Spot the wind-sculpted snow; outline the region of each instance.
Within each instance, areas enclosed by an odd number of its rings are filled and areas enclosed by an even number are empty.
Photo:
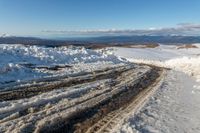
[[[14,82],[19,82],[24,79],[28,80],[36,78],[55,75],[75,73],[86,71],[92,71],[97,69],[120,65],[124,64],[126,61],[111,54],[105,51],[97,51],[86,49],[82,47],[55,47],[55,48],[35,46],[26,46],[18,44],[13,45],[7,44],[1,44],[0,47],[0,85],[2,84]],[[58,71],[54,71],[58,69]]]

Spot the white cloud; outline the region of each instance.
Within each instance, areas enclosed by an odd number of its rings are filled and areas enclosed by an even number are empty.
[[[66,30],[47,30],[41,31],[50,34],[58,34],[75,35],[200,35],[200,24],[188,23],[179,23],[181,24],[176,24],[178,25],[174,27],[162,28],[155,28],[155,27],[147,29],[105,29],[87,30],[78,30],[74,31]]]

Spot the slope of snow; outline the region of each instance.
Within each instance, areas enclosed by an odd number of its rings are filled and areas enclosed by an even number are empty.
[[[183,49],[177,49],[177,46],[171,45],[160,45],[159,47],[153,48],[114,48],[114,53],[119,56],[129,59],[141,59],[150,60],[159,61],[163,61],[175,58],[186,56],[191,57],[195,56],[200,55],[200,45],[198,44],[194,44],[199,47],[199,48]]]
[[[22,80],[28,80],[48,76],[76,73],[87,71],[93,71],[93,70],[121,65],[128,62],[111,54],[105,51],[96,51],[87,49],[80,47],[61,47],[51,48],[35,46],[26,46],[18,44],[13,45],[7,44],[1,44],[0,47],[0,85],[3,84],[13,82],[19,82]],[[73,67],[67,67],[57,71],[42,69],[37,69],[40,67],[50,67],[60,65],[64,66],[68,65]],[[29,65],[33,66],[37,68],[26,67]]]

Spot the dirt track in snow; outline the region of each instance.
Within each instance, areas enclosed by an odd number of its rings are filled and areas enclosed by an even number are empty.
[[[14,108],[4,112],[0,112],[0,132],[60,132],[74,132],[78,133],[109,132],[113,129],[115,125],[127,117],[130,112],[132,112],[140,107],[159,84],[164,74],[164,70],[161,68],[151,66],[139,65],[129,65],[112,69],[108,69],[71,77],[57,77],[35,81],[34,84],[17,85],[14,87],[7,87],[4,91],[0,92],[0,100],[12,102],[13,101],[27,99],[57,90],[64,89],[61,91],[66,92],[73,90],[73,87],[77,88],[96,83],[101,84],[83,91],[76,91],[65,96],[59,97],[55,100],[43,101],[37,104],[31,104],[22,108]]]

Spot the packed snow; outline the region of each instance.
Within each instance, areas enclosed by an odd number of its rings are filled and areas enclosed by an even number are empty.
[[[124,121],[124,123],[117,129],[123,133],[130,133],[134,132],[143,133],[181,133],[185,132],[190,133],[195,133],[200,132],[200,96],[200,49],[199,44],[195,44],[198,48],[181,49],[177,49],[177,46],[173,45],[161,45],[155,48],[144,48],[146,49],[138,48],[114,48],[114,53],[121,57],[127,58],[129,61],[139,63],[151,64],[172,69],[168,73],[161,87],[142,108],[142,109],[137,112]]]
[[[33,79],[46,77],[58,75],[63,75],[75,73],[79,73],[87,71],[93,71],[98,69],[102,69],[108,67],[114,67],[122,65],[127,62],[125,59],[119,58],[104,50],[98,50],[98,51],[86,49],[82,47],[54,47],[56,48],[37,46],[28,46],[17,44],[12,45],[10,44],[0,44],[0,86],[4,84],[15,82],[20,82],[24,80],[29,80]],[[46,68],[57,66],[67,66],[68,66],[57,71],[44,69]]]
[[[200,105],[200,91],[195,89],[192,85],[198,84],[192,78],[185,74],[181,72],[171,70],[167,75],[164,80],[164,82],[160,89],[155,93],[141,110],[137,112],[135,116],[133,115],[129,117],[119,129],[119,131],[129,133],[137,132],[140,133],[185,133],[200,133]]]

